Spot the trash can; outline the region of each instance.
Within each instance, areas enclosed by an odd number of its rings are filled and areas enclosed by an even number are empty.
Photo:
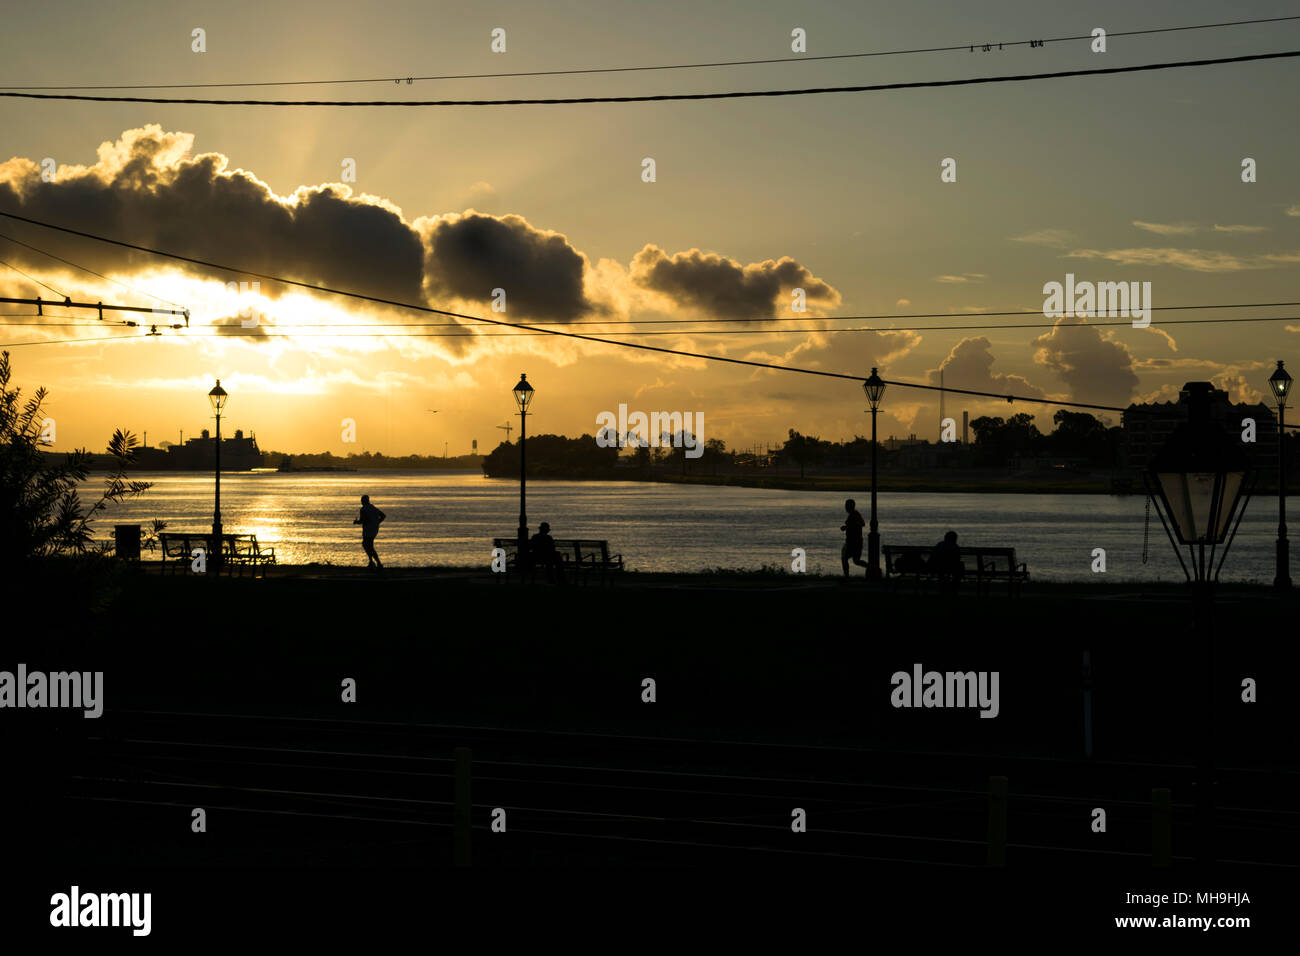
[[[140,558],[141,526],[137,524],[115,525],[114,541],[115,545],[115,553],[118,558],[138,562]]]

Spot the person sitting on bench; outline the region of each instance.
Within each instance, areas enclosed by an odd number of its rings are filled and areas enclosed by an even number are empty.
[[[542,522],[537,533],[532,536],[529,545],[529,560],[533,568],[540,566],[553,568],[555,572],[557,583],[563,585],[564,581],[563,562],[556,549],[554,540],[550,533],[550,526],[548,522]]]
[[[939,578],[941,584],[954,593],[965,571],[957,542],[958,536],[956,532],[949,530],[941,541],[933,548],[928,564],[928,570]]]

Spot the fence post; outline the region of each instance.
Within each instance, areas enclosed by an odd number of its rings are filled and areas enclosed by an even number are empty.
[[[989,866],[1005,866],[1006,857],[1008,778],[1004,776],[991,776],[989,780],[988,799],[988,853],[987,862]]]
[[[455,768],[454,799],[454,866],[459,867],[467,867],[471,866],[472,827],[471,772],[472,750],[466,747],[456,747],[454,751]]]
[[[1152,788],[1152,865],[1156,867],[1169,867],[1172,862],[1172,791],[1168,788]]]

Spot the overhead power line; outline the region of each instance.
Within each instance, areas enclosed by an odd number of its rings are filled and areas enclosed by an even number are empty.
[[[807,55],[754,59],[655,65],[511,72],[448,74],[421,76],[279,81],[148,84],[125,84],[38,86],[0,84],[2,89],[30,91],[245,88],[289,86],[331,85],[414,82],[479,79],[522,78],[717,68],[785,63],[801,63],[946,52],[966,51],[996,45],[998,49],[1093,39],[1091,33],[1043,39],[968,43],[943,46],[827,55]],[[1238,26],[1298,20],[1300,15],[1114,32],[1108,32],[1108,38],[1225,28]]]
[[[380,100],[358,101],[319,100],[250,100],[86,95],[87,94],[0,91],[0,97],[45,100],[195,105],[383,107],[423,107],[557,105],[737,99],[742,98],[795,96],[836,93],[876,92],[909,89],[951,87],[1144,72],[1291,58],[1300,56],[1298,50],[1262,54],[1082,70],[865,85],[755,91],[606,96],[464,100]]]
[[[534,322],[538,326],[555,325],[660,325],[697,324],[703,321],[713,324],[827,321],[872,321],[929,318],[975,318],[1043,315],[1043,309],[1030,310],[928,313],[905,313],[863,314],[836,316],[780,316],[747,318],[725,317],[658,319],[604,320],[600,319],[576,320],[565,322]],[[1153,311],[1207,310],[1230,308],[1262,308],[1300,306],[1300,301],[1287,302],[1194,304],[1147,307]]]
[[[0,234],[0,238],[77,269],[104,280],[111,282],[139,295],[143,295],[161,302],[165,302],[183,310],[184,306],[148,292],[140,290],[120,281],[104,275],[86,267],[29,244],[6,235]]]
[[[54,344],[67,344],[91,342],[140,340],[151,336],[147,334],[142,336],[109,336],[82,338],[50,340],[38,340],[19,342],[0,343],[0,348],[8,348]]]
[[[624,348],[766,370],[790,372],[862,383],[866,376],[687,351],[572,332],[541,328],[478,316],[473,316],[351,291],[312,285],[306,282],[224,265],[125,242],[37,220],[0,210],[0,216],[60,232],[222,271],[249,276],[285,285],[309,289],[316,292],[492,325]],[[933,391],[942,391],[1005,400],[1010,403],[1018,401],[1044,405],[1124,412],[1127,408],[1091,403],[1071,402],[1010,394],[1001,394],[907,382],[886,380],[887,385]]]
[[[98,311],[102,320],[103,311],[183,316],[188,327],[189,310],[177,310],[148,307],[110,304],[105,304],[101,301],[92,303],[86,302],[73,302],[67,298],[60,302],[51,300],[7,297],[0,297],[0,303],[29,305],[36,306],[38,316],[45,314],[43,310],[48,307],[93,309]]]
[[[33,283],[53,292],[57,295],[66,298],[63,293],[42,281],[31,276],[7,262],[0,261],[0,266],[4,266],[19,274]]]
[[[304,336],[371,337],[428,337],[432,338],[533,336],[555,334],[551,329],[534,326],[515,327],[537,329],[533,331],[481,332],[467,331],[446,333],[418,332],[407,333],[382,331],[340,333],[328,331],[284,334],[287,330],[305,329],[326,329],[450,328],[467,329],[463,323],[295,323],[285,324],[268,322],[248,329],[232,326],[215,326],[217,336],[240,335],[287,338]],[[873,333],[888,334],[903,332],[1029,330],[1058,328],[1057,321],[1041,323],[915,327],[887,327],[739,329],[693,329],[640,331],[634,330],[602,331],[598,335],[624,337],[714,335],[728,336],[747,335],[765,335],[788,336],[807,334]],[[1149,328],[1159,328],[1170,325],[1225,324],[1264,322],[1300,322],[1300,316],[1254,317],[1168,320]],[[1088,321],[1087,328],[1131,326],[1131,319],[1111,321]],[[93,323],[82,323],[80,327],[93,327]]]

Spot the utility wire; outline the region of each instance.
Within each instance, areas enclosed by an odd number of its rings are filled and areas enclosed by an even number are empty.
[[[807,322],[891,320],[925,318],[972,318],[1043,315],[1043,310],[889,314],[805,317],[801,316],[741,318],[715,316],[699,318],[651,319],[577,319],[570,321],[534,321],[533,325],[539,327],[558,326],[566,328],[575,326],[676,325]],[[1046,325],[1008,324],[985,325],[896,327],[865,329],[763,329],[764,333],[779,334],[787,331],[791,334],[804,331],[908,331],[987,330],[1050,327]],[[382,322],[359,323],[308,323],[276,324],[276,328],[462,328],[464,323]],[[1237,309],[1300,306],[1300,301],[1286,302],[1262,302],[1195,304],[1164,306],[1147,306],[1150,311]],[[1163,320],[1160,326],[1216,322],[1248,322],[1293,321],[1295,316],[1225,319],[1181,320]],[[35,317],[43,313],[0,313],[0,317]],[[1099,322],[1090,318],[1089,325],[1127,325],[1127,322]],[[627,331],[616,334],[655,334],[659,333]],[[687,329],[678,334],[693,334],[702,330]],[[64,307],[50,303],[48,307]]]
[[[135,288],[127,284],[111,278],[88,268],[6,235],[0,234],[0,239],[11,242],[72,267],[118,285],[130,291],[174,306],[178,309],[184,310],[184,306],[161,297]]]
[[[223,271],[250,276],[285,285],[310,289],[317,292],[487,324],[619,347],[774,371],[785,371],[862,383],[866,376],[686,351],[571,332],[540,328],[422,306],[346,290],[339,290],[215,263],[134,244],[48,223],[0,210],[0,216],[61,232],[155,255]],[[885,380],[886,385],[977,396],[1057,406],[1126,412],[1124,407],[1036,398],[906,382]]]
[[[122,341],[153,337],[147,334],[143,336],[112,336],[49,340],[39,340],[19,342],[0,343],[0,348],[8,348],[41,345],[79,343],[101,341]]]
[[[981,41],[974,44],[969,43],[945,46],[829,55],[806,55],[757,59],[625,67],[511,72],[432,75],[428,76],[282,81],[116,85],[22,86],[0,83],[0,88],[27,91],[238,88],[286,86],[330,85],[414,82],[473,79],[512,78],[678,70],[854,59],[969,50],[994,44]],[[1277,17],[1107,33],[1108,38],[1210,29],[1297,20],[1300,16]],[[1035,40],[1003,41],[995,43],[1000,48],[1093,39],[1090,34]]]
[[[596,319],[565,322],[536,322],[535,325],[654,325],[697,324],[702,321],[714,324],[734,323],[830,321],[871,321],[928,318],[971,318],[1043,315],[1043,309],[1035,310],[925,313],[868,314],[836,316],[779,316],[748,318],[716,317],[705,318],[604,320]],[[1291,302],[1199,304],[1164,306],[1150,306],[1151,311],[1166,311],[1235,308],[1265,308],[1289,306],[1300,306],[1300,300]]]
[[[48,290],[65,299],[69,298],[58,290],[40,280],[33,277],[7,262],[0,260],[0,264],[12,270],[32,282]]]
[[[331,100],[251,100],[110,96],[61,93],[39,93],[0,91],[0,97],[46,100],[201,105],[282,106],[372,106],[421,107],[555,105],[736,99],[741,98],[795,96],[832,93],[873,92],[909,89],[951,87],[1154,71],[1300,57],[1300,50],[1262,54],[1082,70],[866,85],[756,91],[551,98],[515,98],[511,99],[402,101],[398,100],[345,101]]]
[[[598,332],[602,336],[617,336],[622,337],[712,335],[779,335],[861,333],[889,334],[902,332],[1027,330],[1081,327],[1099,328],[1131,325],[1131,320],[1089,321],[1086,326],[1058,326],[1057,322],[917,327],[865,327],[818,329],[700,329],[632,331],[625,330]],[[467,328],[463,323],[423,323],[385,324],[349,323],[329,324],[307,323],[279,324],[269,323],[248,329],[232,326],[215,326],[215,335],[246,335],[266,337],[309,337],[324,336],[347,337],[428,337],[432,338],[533,336],[555,334],[552,330],[531,326],[522,326],[536,331],[485,332],[466,331],[445,333],[419,332],[406,333],[385,331],[336,333],[328,331],[276,335],[272,333],[303,328],[311,329],[390,328]],[[1300,316],[1259,317],[1167,320],[1159,325],[1224,324],[1263,322],[1300,322]],[[93,327],[95,323],[84,323],[84,327]],[[45,323],[24,323],[34,325]]]

